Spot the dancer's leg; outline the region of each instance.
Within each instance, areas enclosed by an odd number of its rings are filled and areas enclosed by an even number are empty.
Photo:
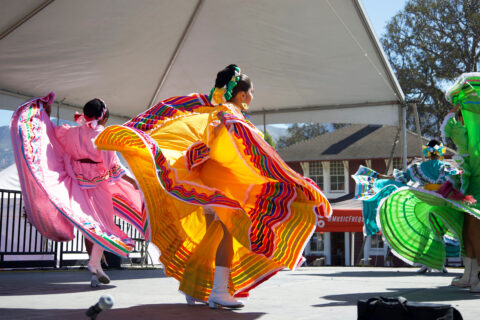
[[[239,308],[243,307],[243,303],[237,300],[231,296],[228,289],[228,285],[230,276],[230,269],[233,257],[233,240],[231,235],[223,223],[221,223],[223,234],[222,240],[217,248],[215,260],[215,270],[213,287],[208,300],[210,308],[224,307],[233,308]],[[213,216],[214,215],[208,214],[207,215]]]
[[[470,291],[476,293],[480,293],[480,220],[473,217],[468,217],[470,218],[468,228],[468,235],[471,244],[473,248],[473,254],[475,258],[472,261],[472,276],[471,276],[473,283]]]
[[[216,266],[222,266],[220,267],[230,268],[232,263],[233,255],[233,241],[232,237],[224,225],[222,224],[223,233],[223,237],[217,249],[215,263]]]
[[[90,260],[88,266],[89,271],[92,273],[92,281],[91,285],[93,286],[97,286],[99,284],[93,285],[95,284],[94,277],[96,277],[100,283],[107,284],[111,281],[110,280],[108,276],[106,275],[101,266],[101,261],[103,254],[103,250],[101,246],[95,243],[94,245],[93,243],[92,251],[90,255]]]
[[[462,258],[464,266],[464,273],[462,277],[453,279],[451,285],[459,287],[469,287],[476,283],[476,277],[474,273],[477,266],[477,262],[475,258],[474,245],[474,239],[472,235],[474,231],[474,225],[476,218],[468,214],[465,215],[463,230],[462,235],[465,248],[465,254],[466,256]]]
[[[469,225],[469,230],[468,234],[473,253],[471,258],[475,257],[476,259],[478,264],[480,264],[480,220],[477,219],[471,216],[468,217],[470,218]]]
[[[474,226],[474,220],[478,220],[476,218],[468,214],[466,214],[464,221],[463,233],[463,237],[465,249],[466,256],[470,258],[474,258],[475,257],[474,248],[474,242],[471,236]]]

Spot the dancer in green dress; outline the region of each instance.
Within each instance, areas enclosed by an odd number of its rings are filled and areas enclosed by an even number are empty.
[[[447,115],[442,126],[442,130],[445,137],[451,138],[457,147],[457,154],[456,161],[464,172],[460,179],[452,179],[452,183],[455,189],[459,190],[464,194],[468,194],[472,196],[476,199],[480,199],[480,185],[479,132],[480,116],[479,118],[480,102],[479,94],[480,92],[480,73],[468,73],[460,76],[452,87],[447,91],[446,98],[455,106]],[[452,285],[460,287],[471,287],[471,292],[480,292],[479,274],[480,270],[479,264],[480,258],[480,223],[478,216],[470,215],[465,215],[462,233],[465,253],[463,259],[465,268],[464,273],[461,278],[453,279]],[[480,208],[477,203],[476,208]]]
[[[476,111],[480,106],[480,100],[478,95],[480,87],[480,73],[463,75],[459,78],[453,87],[447,91],[447,99],[455,105],[459,104],[461,109],[465,124],[466,134],[463,138],[466,142],[466,147],[462,146],[460,153],[466,150],[468,155],[463,157],[463,163],[459,165],[464,174],[460,179],[451,177],[435,192],[410,187],[402,188],[385,199],[379,210],[379,219],[383,234],[395,253],[404,260],[413,263],[419,263],[437,269],[442,267],[446,254],[443,242],[443,234],[452,233],[462,242],[462,251],[465,256],[470,244],[471,248],[470,256],[480,257],[480,242],[478,238],[480,234],[480,212],[477,207],[475,199],[480,199],[480,119]],[[472,287],[471,292],[480,292],[480,286],[475,279],[480,271],[478,267],[468,269],[468,285]]]

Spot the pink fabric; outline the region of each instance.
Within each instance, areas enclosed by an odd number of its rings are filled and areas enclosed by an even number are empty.
[[[87,122],[82,125],[77,127],[73,127],[66,125],[58,127],[53,126],[55,135],[62,147],[64,152],[71,156],[71,160],[72,170],[71,174],[77,179],[81,187],[94,187],[99,186],[104,181],[112,182],[118,180],[125,173],[115,152],[111,151],[107,151],[97,150],[94,144],[94,140],[97,135],[105,129],[100,124],[93,129]],[[87,163],[78,160],[87,159],[97,163]]]
[[[54,126],[43,108],[44,103],[51,103],[54,97],[35,99],[19,107],[12,117],[11,128],[12,142],[14,146],[16,161],[25,202],[26,211],[30,222],[45,236],[56,241],[65,241],[73,238],[73,225],[80,229],[86,237],[110,251],[125,257],[134,247],[133,241],[114,224],[114,202],[112,191],[121,192],[120,196],[130,200],[124,212],[142,213],[142,199],[139,191],[131,187],[112,188],[112,182],[122,184],[129,183],[121,179],[124,173],[118,158],[114,152],[97,150],[93,144],[94,139],[103,129],[102,125],[93,127],[87,124],[77,127],[64,126],[58,127]],[[96,163],[86,163],[81,159],[88,159]]]

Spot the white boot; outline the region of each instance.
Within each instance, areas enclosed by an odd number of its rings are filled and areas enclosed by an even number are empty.
[[[204,304],[206,304],[208,303],[204,301],[193,297],[181,291],[179,291],[185,295],[185,300],[186,298],[187,305],[195,305],[196,303],[196,302]]]
[[[415,273],[419,273],[421,274],[426,273],[431,271],[432,270],[428,267],[424,265]]]
[[[230,272],[230,269],[225,267],[216,266],[215,269],[213,288],[212,289],[208,301],[210,308],[215,309],[219,307],[236,308],[241,308],[245,305],[242,302],[237,300],[231,296],[228,290],[228,284]]]
[[[462,258],[464,265],[464,272],[461,278],[454,278],[451,283],[451,285],[458,287],[464,288],[469,287],[474,283],[473,270],[477,265],[478,267],[477,261],[478,260],[474,259],[467,257],[462,257]]]
[[[472,293],[480,293],[480,268],[478,264],[478,262],[475,257],[475,259],[472,259],[475,261],[475,265],[472,272],[472,283],[470,291]]]
[[[101,266],[101,259],[103,255],[103,249],[97,244],[93,244],[92,251],[90,256],[90,260],[88,266],[88,270],[92,273],[91,286],[94,287],[98,287],[98,282],[101,283],[106,284],[110,283],[110,278],[106,275]],[[95,284],[94,275],[97,281]]]
[[[100,286],[100,283],[96,275],[94,274],[92,274],[91,279],[91,287],[95,288]]]

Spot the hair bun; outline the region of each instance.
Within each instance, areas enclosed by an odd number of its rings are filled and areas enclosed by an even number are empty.
[[[84,107],[83,110],[84,115],[89,118],[99,119],[103,116],[106,109],[106,105],[105,104],[101,99],[96,98],[87,102]]]
[[[238,66],[234,64],[230,64],[230,65],[224,68],[224,69],[217,73],[217,75],[215,83],[215,87],[218,88],[222,88],[227,85],[233,76],[235,76],[236,69],[238,69]]]

